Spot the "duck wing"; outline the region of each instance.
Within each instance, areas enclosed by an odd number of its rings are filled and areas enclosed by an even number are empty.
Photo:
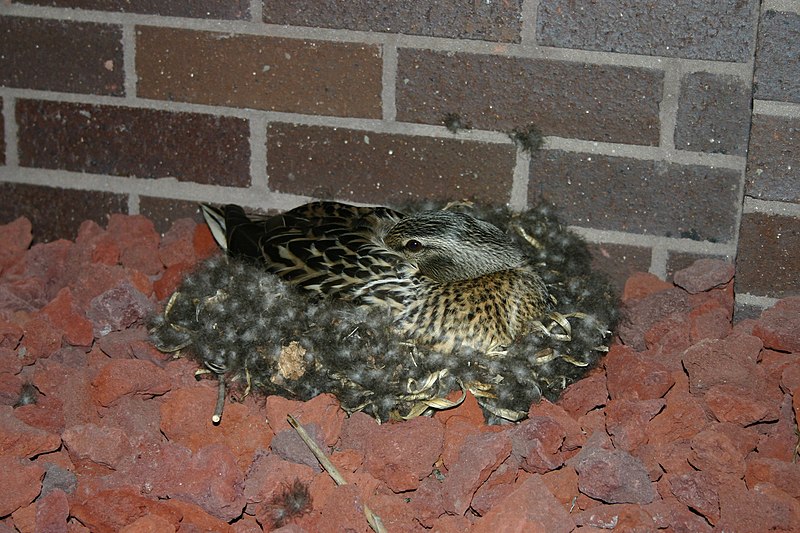
[[[268,270],[295,286],[323,296],[352,297],[362,293],[365,286],[381,279],[396,279],[398,267],[402,266],[403,258],[383,245],[383,236],[404,214],[385,207],[360,207],[334,202],[313,202],[278,215],[267,216],[249,215],[238,205],[226,205],[221,210],[204,204],[201,209],[216,240],[229,254],[262,262]]]

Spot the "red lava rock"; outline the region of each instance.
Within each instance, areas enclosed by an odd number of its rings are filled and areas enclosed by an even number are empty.
[[[629,302],[640,299],[659,292],[673,288],[672,284],[662,280],[656,276],[652,274],[644,272],[633,272],[626,281],[623,291],[622,298],[623,302]]]
[[[594,507],[576,514],[574,518],[577,525],[595,529],[621,531],[652,531],[654,527],[653,517],[641,506],[626,504],[613,504]]]
[[[36,531],[49,532],[67,531],[67,522],[69,514],[69,505],[67,496],[62,490],[53,490],[37,500],[36,508],[35,523]]]
[[[445,426],[451,417],[462,417],[471,424],[477,427],[482,427],[486,425],[485,418],[482,410],[475,397],[471,392],[467,391],[461,404],[454,408],[436,411],[434,418],[439,420]],[[446,396],[448,400],[455,401],[460,397],[461,392],[455,391]]]
[[[24,252],[29,248],[32,241],[32,224],[26,217],[20,217],[7,224],[0,225],[0,274],[24,256]]]
[[[652,502],[656,494],[645,467],[641,460],[622,450],[607,450],[602,448],[586,446],[575,458],[574,466],[578,474],[578,482],[580,491],[590,497],[609,503],[627,503],[646,504]]]
[[[788,393],[800,389],[800,363],[800,357],[794,355],[790,356],[791,360],[787,365],[781,374],[780,385],[783,391]]]
[[[99,405],[107,407],[111,405],[120,398],[127,395],[134,394],[150,397],[164,394],[170,390],[171,384],[166,372],[151,362],[133,359],[111,359],[106,365],[102,367],[92,382],[92,397]]]
[[[30,426],[15,417],[14,410],[11,406],[0,406],[0,449],[4,455],[29,458],[58,449],[61,442],[59,435]]]
[[[469,436],[465,439],[462,450],[456,463],[450,469],[441,489],[443,500],[444,509],[453,514],[463,515],[469,506],[472,498],[478,488],[509,456],[512,450],[512,441],[506,433],[483,433]]]
[[[752,386],[754,381],[759,382],[763,380],[763,371],[756,366],[759,353],[763,346],[761,340],[756,337],[745,335],[732,335],[723,340],[710,339],[704,339],[686,350],[683,355],[682,360],[689,377],[690,391],[694,393],[706,391],[714,385],[721,384],[739,384],[746,387]]]
[[[41,483],[45,470],[39,465],[24,459],[19,459],[13,455],[0,455],[0,485],[3,489],[0,493],[0,516],[7,516],[18,509],[31,503],[38,495],[41,489]]]
[[[130,440],[122,429],[111,427],[101,427],[94,424],[86,424],[71,427],[65,430],[62,436],[63,442],[69,453],[73,463],[85,465],[89,462],[114,470],[120,469],[123,462],[130,459],[132,448]]]
[[[608,399],[608,393],[605,374],[601,372],[596,372],[572,384],[563,392],[558,402],[567,412],[576,417],[584,415],[597,407],[604,406]]]
[[[709,424],[705,411],[696,398],[690,394],[679,390],[673,390],[668,393],[665,398],[667,402],[666,407],[649,422],[647,430],[648,442],[661,442],[665,443],[678,440],[690,438]]]
[[[703,430],[691,438],[691,452],[688,457],[689,462],[694,468],[706,472],[720,474],[730,474],[738,478],[743,478],[745,471],[744,453],[736,446],[728,435],[714,427]]]
[[[562,426],[555,420],[548,417],[541,416],[527,419],[521,423],[511,431],[512,451],[513,455],[521,459],[521,467],[528,472],[542,474],[560,467],[565,461],[560,449],[566,435]]]
[[[221,444],[213,444],[200,449],[194,454],[189,464],[184,465],[184,469],[175,469],[172,475],[176,477],[171,484],[168,496],[195,504],[211,515],[227,522],[241,515],[246,503],[244,495],[244,477],[237,465],[237,458],[228,446]]]
[[[538,531],[551,533],[570,532],[575,526],[574,520],[555,497],[550,492],[540,476],[532,475],[517,485],[515,490],[482,517],[471,530],[474,533],[493,533],[497,531]]]
[[[119,246],[121,251],[120,262],[123,266],[151,275],[160,274],[162,267],[158,252],[159,236],[155,230],[153,222],[143,216],[134,215],[111,214],[107,228],[108,233]]]
[[[26,255],[26,265],[25,276],[42,280],[46,289],[47,300],[51,299],[66,283],[65,274],[68,270],[67,265],[70,252],[74,246],[72,242],[61,239],[46,243],[34,244]]]
[[[202,447],[217,443],[225,445],[236,455],[239,468],[243,471],[247,471],[257,450],[264,450],[268,448],[272,435],[262,416],[251,413],[242,403],[227,402],[221,423],[217,426],[212,424],[211,417],[217,394],[215,390],[204,386],[196,386],[172,391],[164,397],[164,401],[161,405],[161,430],[170,441],[182,444],[194,452],[199,451]]]
[[[193,237],[193,246],[197,260],[200,261],[207,259],[221,252],[219,248],[206,224],[196,225]]]
[[[0,320],[0,348],[8,350],[15,350],[17,347],[24,334],[23,328],[19,325],[9,321]],[[11,356],[16,363],[15,367],[21,368],[22,364],[15,355]],[[18,368],[16,371],[12,370],[12,367],[8,367],[8,370],[4,369],[4,371],[18,372]],[[3,359],[5,360],[7,356],[4,354]],[[2,352],[6,354],[10,352]]]
[[[674,287],[651,294],[641,299],[626,303],[623,319],[618,327],[618,335],[623,342],[638,351],[646,350],[645,334],[658,322],[676,313],[685,314],[689,312],[690,308],[688,294],[680,289]]]
[[[440,421],[425,417],[418,417],[399,424],[383,424],[362,447],[365,456],[363,468],[377,479],[384,481],[393,492],[400,492],[417,489],[421,480],[430,474],[434,464],[442,453],[444,437],[444,431]]]
[[[0,404],[3,405],[12,406],[16,404],[20,396],[22,389],[23,383],[21,379],[15,375],[8,373],[0,373]]]
[[[194,247],[192,241],[197,224],[194,220],[188,218],[185,218],[174,221],[170,228],[164,235],[159,245],[158,252],[159,258],[164,266],[168,268],[172,266],[180,264],[193,265],[196,261],[196,257]]]
[[[83,369],[71,367],[61,363],[47,359],[40,359],[36,362],[33,383],[42,394],[48,397],[61,402],[65,426],[88,423],[96,423],[100,421],[97,410],[90,394],[90,382],[91,376]]]
[[[702,515],[712,524],[716,524],[720,517],[720,509],[718,489],[718,480],[714,475],[707,472],[695,471],[677,475],[669,475],[667,479],[672,494],[682,503]]]
[[[748,490],[742,480],[728,479],[728,482],[719,486],[720,507],[721,511],[719,521],[716,525],[717,530],[750,532],[755,533],[776,530],[791,531],[796,530],[796,526],[800,517],[797,513],[797,501],[781,491],[769,490],[769,484],[759,485],[753,490]]]
[[[138,489],[131,487],[120,487],[93,493],[80,500],[72,503],[70,513],[91,531],[100,533],[120,531],[124,526],[131,524],[140,518],[148,515],[160,517],[177,529],[181,516],[179,511],[156,500],[140,495]]]
[[[316,423],[323,431],[324,441],[327,446],[334,446],[339,439],[346,414],[341,410],[338,400],[331,394],[321,394],[306,402],[293,401],[279,396],[269,396],[266,401],[267,422],[274,433],[291,428],[286,418],[291,413],[302,425]]]
[[[123,330],[111,332],[95,341],[98,348],[110,358],[119,359],[129,359],[135,357],[134,347],[143,342],[148,342],[148,331],[143,327],[134,327]],[[134,358],[140,359],[138,356]]]
[[[763,395],[751,388],[745,388],[738,385],[728,384],[719,384],[710,388],[705,395],[706,404],[717,419],[722,422],[731,422],[744,426],[763,421],[774,421],[778,419],[778,407],[772,402],[765,400]]]
[[[545,399],[539,402],[532,404],[528,413],[529,418],[540,416],[548,417],[554,420],[561,426],[565,433],[565,437],[561,447],[562,451],[569,452],[579,449],[586,442],[586,436],[583,432],[580,425],[562,406],[552,403]]]
[[[314,476],[315,472],[310,466],[289,462],[282,459],[275,454],[260,452],[251,466],[246,477],[244,489],[244,494],[248,505],[254,504],[267,503],[280,491],[296,480],[306,483],[310,483]],[[256,507],[252,514],[258,516],[264,513],[264,509]]]
[[[704,258],[696,261],[690,266],[674,273],[673,278],[674,283],[690,293],[693,294],[709,290],[727,283],[733,279],[735,269],[733,264],[729,262],[717,259]]]
[[[14,416],[19,420],[30,426],[58,436],[65,429],[65,420],[63,410],[63,402],[56,398],[40,396],[35,404],[31,404],[17,407],[14,411]]]
[[[61,348],[62,338],[62,331],[51,323],[46,317],[34,317],[24,323],[23,327],[24,335],[19,352],[22,356],[23,364],[27,365],[33,363],[36,359],[49,357]]]
[[[447,419],[444,430],[444,440],[441,459],[444,469],[448,469],[457,461],[464,441],[468,436],[478,434],[482,432],[482,427],[474,425],[473,423],[462,417],[451,417]]]
[[[286,429],[275,434],[270,443],[270,448],[274,454],[287,461],[305,465],[317,472],[322,470],[318,460],[308,447],[295,429]],[[322,442],[322,431],[315,423],[302,426],[312,440],[318,444]],[[323,450],[327,453],[331,450]],[[322,445],[321,448],[328,448]]]
[[[670,390],[675,383],[675,379],[667,368],[656,360],[634,352],[628,347],[614,344],[603,362],[606,369],[608,393],[612,399],[646,400],[661,398]]]
[[[474,511],[479,515],[483,516],[487,513],[516,489],[515,483],[520,482],[530,475],[519,470],[519,462],[511,457],[500,465],[478,489],[473,497],[470,507]]]
[[[756,455],[748,458],[745,477],[746,483],[751,489],[761,483],[770,483],[782,490],[794,498],[800,498],[800,464],[791,462],[783,461],[772,458],[767,458]]]
[[[59,291],[55,298],[42,309],[42,313],[48,318],[51,323],[64,332],[64,337],[69,344],[77,346],[91,346],[94,337],[92,327],[92,323],[75,307],[72,294],[69,288],[65,287]]]
[[[12,514],[14,528],[10,531],[14,533],[18,531],[26,533],[35,531],[36,523],[36,502],[18,509]]]
[[[226,522],[207,513],[201,508],[196,505],[177,499],[172,499],[164,502],[166,506],[174,509],[181,513],[182,517],[179,529],[181,531],[204,531],[220,533],[231,533],[235,530]]]
[[[184,263],[169,265],[160,278],[153,283],[153,290],[156,296],[157,300],[162,301],[174,293],[182,281],[186,274],[192,270],[194,264]]]
[[[130,282],[126,280],[92,299],[86,312],[86,316],[93,321],[96,336],[103,336],[112,331],[122,330],[136,324],[141,324],[148,315],[153,311],[153,307],[145,295],[141,292]]]
[[[630,451],[647,442],[648,438],[646,430],[648,422],[660,412],[667,403],[664,399],[655,399],[638,401],[626,400],[611,400],[606,407],[605,411],[606,419],[606,428],[614,444],[615,448]]]
[[[729,312],[727,310],[715,305],[715,306],[709,309],[703,308],[693,310],[689,313],[691,341],[696,342],[702,339],[721,339],[729,335],[732,329]]]
[[[176,530],[175,526],[170,521],[163,517],[158,515],[146,515],[139,518],[121,529],[120,528],[120,533],[162,533],[175,532]]]
[[[578,477],[577,473],[573,467],[569,465],[565,465],[564,467],[547,473],[542,475],[542,479],[548,489],[567,510],[571,509],[575,501],[579,494],[578,485]]]
[[[800,296],[795,296],[778,301],[773,307],[762,312],[761,316],[753,327],[753,335],[762,339],[764,346],[776,350],[795,353],[800,353]]]
[[[688,315],[678,314],[672,314],[658,321],[649,328],[644,334],[645,345],[648,350],[661,349],[666,349],[672,351],[682,351],[689,347],[692,343],[692,322]]]

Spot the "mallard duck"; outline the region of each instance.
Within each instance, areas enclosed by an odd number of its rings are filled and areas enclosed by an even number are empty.
[[[487,354],[502,351],[516,338],[530,331],[534,322],[542,319],[551,308],[553,302],[543,281],[528,257],[513,240],[496,226],[465,213],[446,209],[407,215],[386,207],[360,207],[334,202],[313,202],[274,216],[249,215],[238,205],[228,205],[221,209],[202,205],[203,214],[217,243],[232,256],[248,258],[261,263],[269,271],[313,297],[348,301],[355,305],[386,308],[391,314],[400,335],[444,352],[468,347]]]

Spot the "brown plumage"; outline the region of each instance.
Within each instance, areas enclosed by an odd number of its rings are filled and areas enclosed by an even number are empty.
[[[551,307],[551,298],[536,270],[516,244],[496,226],[463,213],[448,210],[426,211],[409,215],[384,207],[357,207],[334,202],[313,202],[279,215],[263,217],[247,215],[240,206],[229,205],[220,210],[204,204],[203,212],[217,242],[232,255],[254,259],[263,263],[266,269],[313,296],[346,300],[356,305],[379,306],[390,310],[401,335],[443,351],[450,351],[464,345],[487,353],[502,350],[518,336],[531,330],[535,321],[543,319]]]

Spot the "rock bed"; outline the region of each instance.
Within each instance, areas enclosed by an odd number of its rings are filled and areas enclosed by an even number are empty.
[[[194,380],[195,364],[160,353],[151,346],[143,323],[196,263],[216,251],[206,228],[188,220],[177,221],[162,239],[145,217],[112,215],[106,228],[85,221],[75,242],[63,240],[31,246],[31,225],[25,218],[0,227],[0,487],[0,531],[287,531],[369,531],[364,506],[379,515],[388,531],[655,531],[800,531],[800,467],[797,463],[797,418],[800,406],[800,297],[783,300],[756,320],[744,320],[732,327],[733,271],[726,263],[704,259],[675,274],[675,285],[642,273],[629,278],[623,297],[627,317],[618,329],[618,340],[598,369],[565,391],[559,402],[532,405],[527,419],[517,425],[487,426],[474,398],[432,417],[381,425],[360,412],[347,418],[334,397],[325,394],[305,403],[253,395],[227,406],[220,426],[210,424],[217,391],[213,380]],[[286,421],[288,413],[296,417],[324,449],[349,484],[337,487]]]

